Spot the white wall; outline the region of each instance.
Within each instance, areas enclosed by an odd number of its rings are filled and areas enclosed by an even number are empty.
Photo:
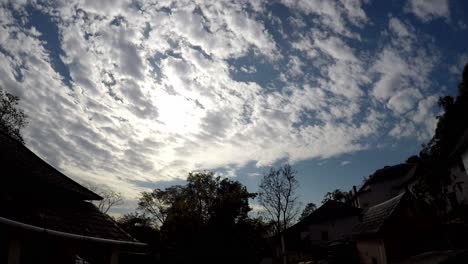
[[[468,153],[466,150],[461,157],[461,161],[453,165],[450,170],[452,179],[452,182],[448,190],[450,192],[455,192],[459,204],[464,204],[468,205],[468,175],[467,173]]]
[[[468,171],[468,150],[467,150],[463,153],[462,153],[461,157],[465,170]]]

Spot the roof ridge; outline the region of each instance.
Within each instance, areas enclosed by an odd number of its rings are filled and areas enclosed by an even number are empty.
[[[15,139],[1,130],[0,136],[3,136],[17,150],[23,151],[24,154],[30,156],[32,161],[37,162],[41,166],[46,167],[55,172],[56,177],[69,183],[73,185],[80,190],[76,192],[82,192],[88,199],[83,200],[102,200],[103,198],[99,195],[85,187],[79,183],[67,176],[59,170],[50,164],[40,157],[24,144]]]

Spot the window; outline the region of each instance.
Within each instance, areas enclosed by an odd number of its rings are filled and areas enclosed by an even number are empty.
[[[322,231],[321,233],[321,237],[323,241],[328,241],[329,237],[328,235],[328,231]]]

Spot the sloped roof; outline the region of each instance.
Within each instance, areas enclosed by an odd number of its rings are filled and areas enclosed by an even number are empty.
[[[16,140],[0,131],[0,163],[3,173],[2,182],[3,188],[2,192],[12,192],[21,193],[25,195],[32,194],[36,194],[39,192],[44,195],[55,195],[62,199],[70,197],[83,200],[100,200],[103,198],[84,187],[66,176],[40,158],[25,146]]]
[[[387,219],[389,219],[403,199],[407,193],[404,192],[382,203],[375,205],[364,210],[362,215],[362,219],[360,223],[356,225],[353,229],[353,233],[360,234],[374,234],[379,232]]]
[[[290,232],[298,231],[307,226],[311,224],[316,224],[331,220],[334,220],[346,217],[359,215],[361,213],[362,209],[340,202],[332,200],[329,200],[301,221],[289,228]]]
[[[108,239],[122,241],[135,241],[131,236],[124,231],[107,215],[100,212],[96,206],[89,202],[81,201],[63,201],[51,203],[50,201],[39,200],[35,201],[15,200],[0,203],[0,217],[6,218],[15,221],[25,224],[60,232],[89,237]]]

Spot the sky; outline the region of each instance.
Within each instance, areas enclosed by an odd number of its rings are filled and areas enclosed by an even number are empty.
[[[20,106],[28,116],[29,124],[23,131],[26,145],[38,155],[68,176],[81,183],[91,184],[121,192],[127,201],[114,212],[132,211],[139,192],[183,183],[188,172],[208,170],[241,182],[255,193],[261,177],[269,168],[289,162],[297,169],[300,186],[298,193],[303,204],[310,202],[320,203],[324,194],[337,188],[348,190],[381,167],[398,163],[417,153],[433,134],[439,109],[436,102],[441,95],[456,95],[456,88],[463,66],[468,60],[468,1],[442,0],[271,0],[228,0],[93,1],[1,1],[0,6],[0,87],[21,98]]]

